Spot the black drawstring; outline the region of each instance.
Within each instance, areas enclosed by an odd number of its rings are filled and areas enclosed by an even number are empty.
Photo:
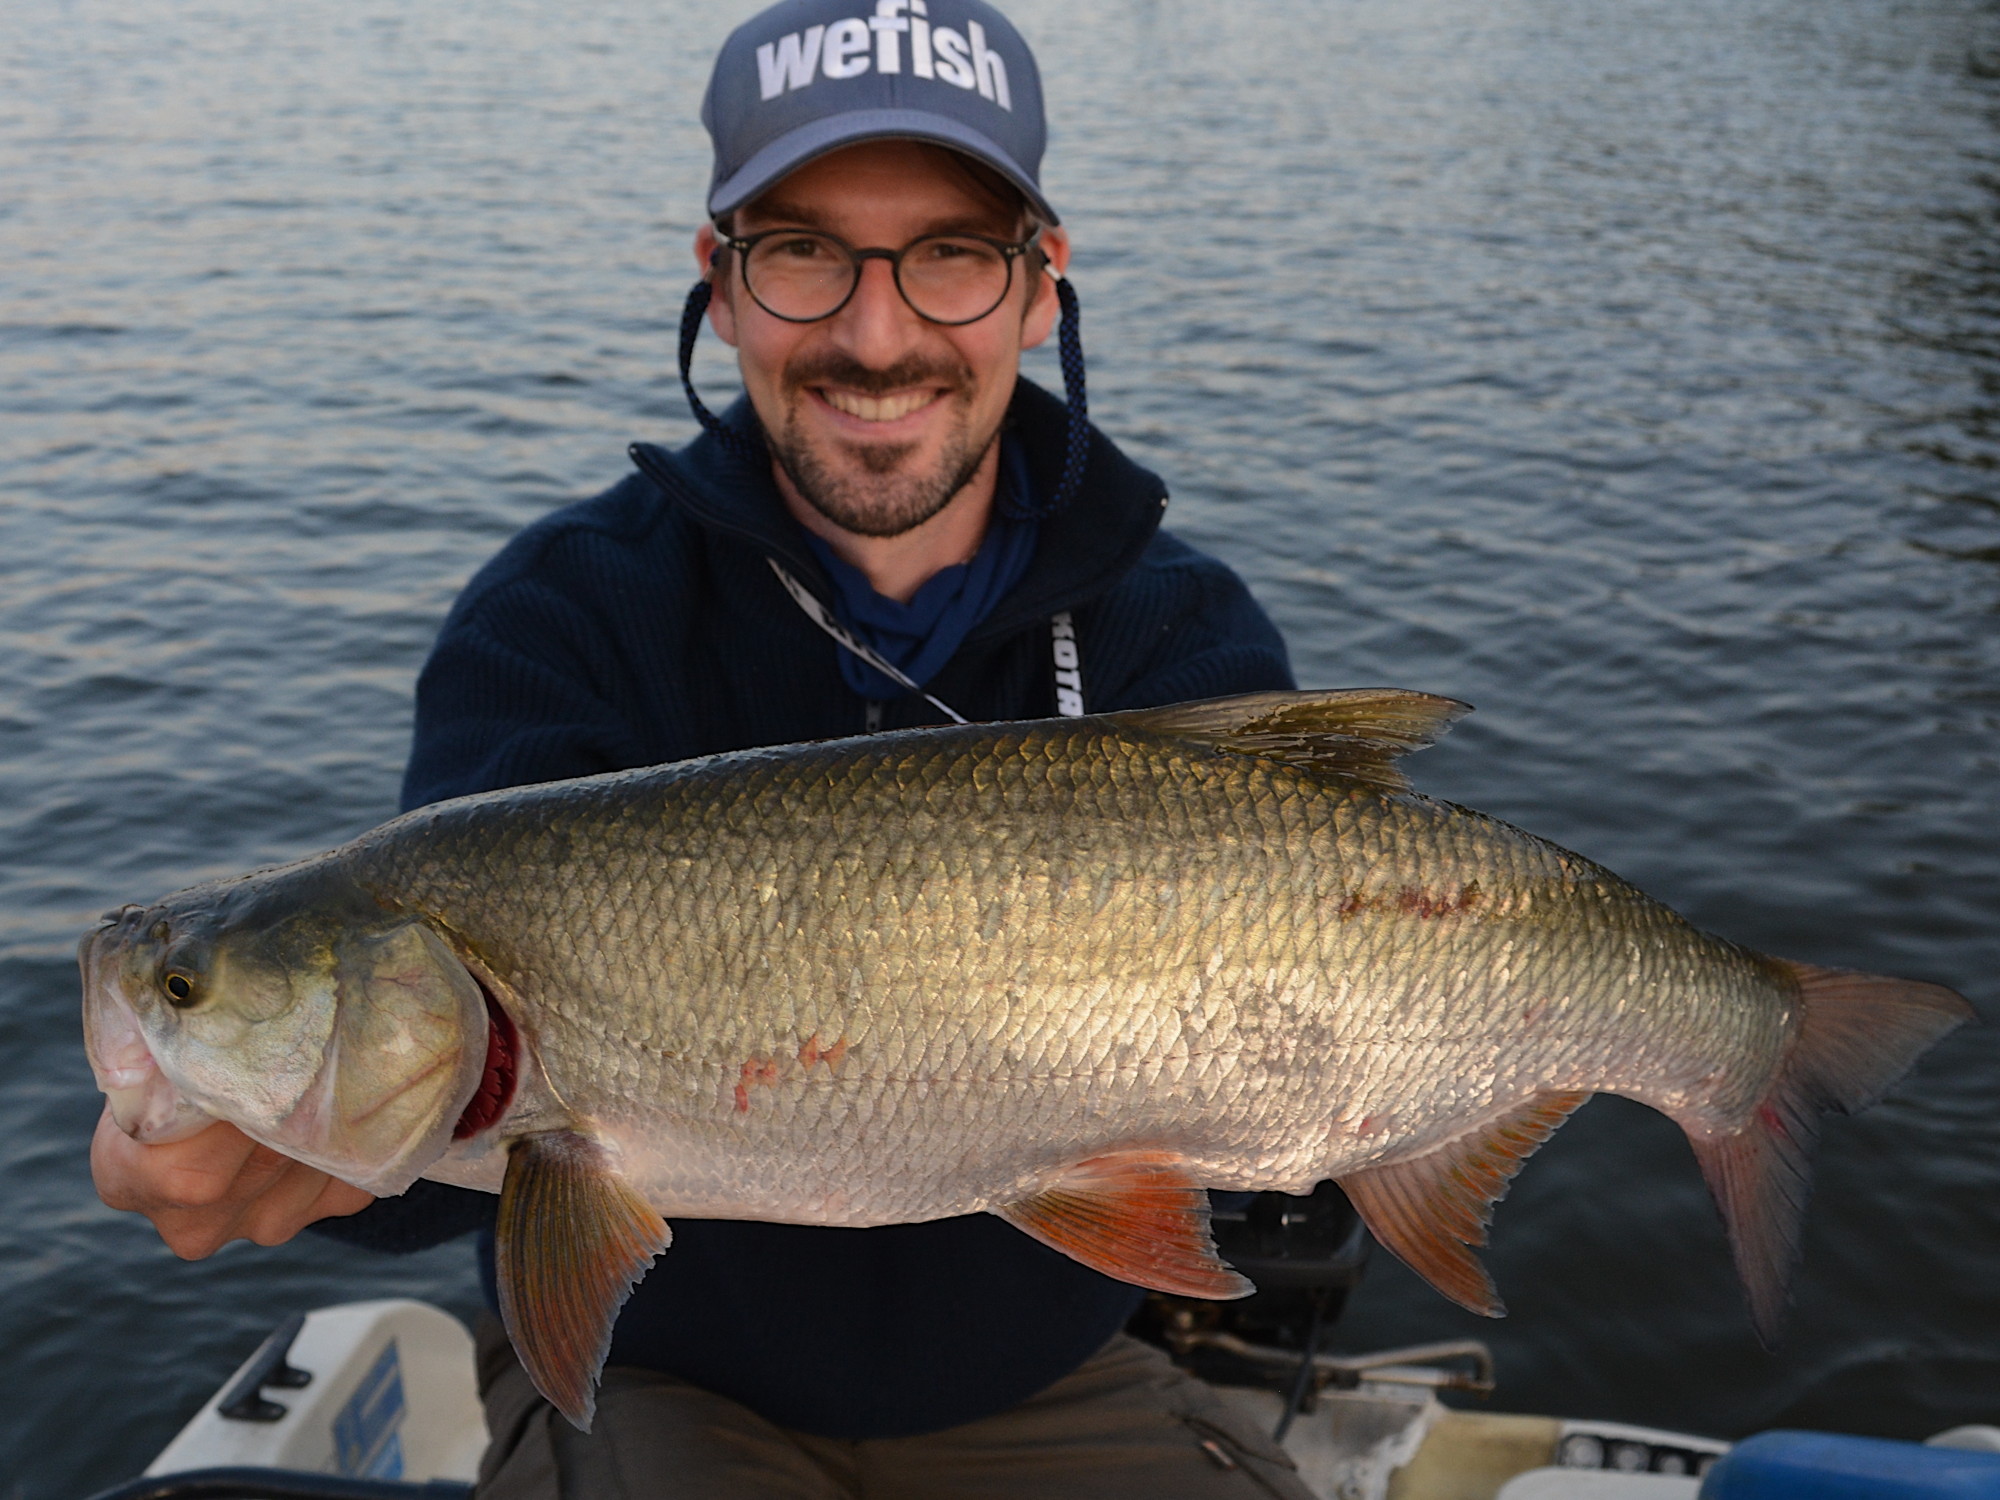
[[[1055,492],[1040,504],[1030,505],[1009,493],[1002,507],[1011,520],[1047,519],[1067,506],[1079,490],[1087,463],[1090,442],[1084,360],[1080,334],[1080,308],[1074,287],[1067,278],[1057,277],[1056,285],[1061,311],[1059,354],[1067,407],[1067,425],[1063,469]],[[762,437],[744,432],[723,421],[700,400],[692,380],[693,351],[712,296],[712,285],[705,280],[695,283],[685,304],[680,331],[679,362],[682,385],[694,415],[704,430],[740,456],[757,459],[763,455]]]
[[[1065,277],[1058,276],[1055,281],[1062,315],[1059,330],[1059,356],[1068,415],[1063,469],[1055,492],[1039,505],[1027,505],[1009,494],[1003,501],[1003,512],[1012,519],[1041,520],[1052,516],[1070,504],[1080,487],[1088,457],[1090,439],[1085,378],[1085,365],[1080,333],[1080,308],[1073,284]]]
[[[713,413],[699,398],[692,380],[692,358],[700,328],[712,296],[712,287],[707,280],[697,282],[691,290],[684,309],[680,330],[679,365],[682,384],[693,413],[703,428],[725,446],[741,456],[754,459],[762,455],[762,441],[731,426]]]

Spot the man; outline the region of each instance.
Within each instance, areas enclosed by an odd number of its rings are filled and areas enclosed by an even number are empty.
[[[747,396],[721,418],[693,400],[706,433],[680,452],[636,445],[637,474],[527,529],[467,586],[423,674],[404,804],[740,748],[937,723],[1111,710],[1291,685],[1281,640],[1233,574],[1157,529],[1165,489],[1086,425],[1074,299],[1061,287],[1071,247],[1037,182],[1043,137],[1039,75],[1022,39],[984,0],[878,0],[873,16],[846,15],[851,0],[785,0],[736,31],[722,49],[704,109],[717,161],[682,350],[683,375],[702,312],[738,354]],[[688,1220],[619,1316],[592,1434],[574,1431],[534,1391],[495,1328],[482,1336],[482,1382],[493,1437],[481,1493],[498,1496],[1306,1496],[1281,1451],[1204,1387],[1120,1332],[1140,1295],[981,1215],[874,1230]],[[480,1229],[490,1288],[492,1197],[427,1183],[382,1203],[216,1125],[185,1143],[147,1148],[100,1127],[93,1163],[106,1201],[148,1213],[177,1253],[203,1256],[234,1237],[279,1243],[306,1225],[385,1249],[412,1248]],[[1067,406],[1018,377],[1020,352],[1048,338],[1062,313]]]

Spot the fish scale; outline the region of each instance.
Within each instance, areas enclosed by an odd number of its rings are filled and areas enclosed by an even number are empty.
[[[91,1057],[121,1123],[141,1136],[221,1115],[273,1146],[376,1191],[399,1191],[418,1175],[502,1193],[498,1261],[503,1312],[533,1379],[582,1424],[617,1306],[680,1216],[871,1226],[988,1211],[1104,1272],[1182,1295],[1237,1296],[1249,1285],[1215,1257],[1202,1189],[1345,1187],[1377,1237],[1452,1298],[1487,1313],[1500,1305],[1472,1250],[1519,1163],[1592,1091],[1620,1092],[1666,1111],[1684,1127],[1717,1194],[1760,1330],[1782,1306],[1818,1112],[1863,1107],[1967,1012],[1949,990],[1771,960],[1705,934],[1590,862],[1477,813],[1415,795],[1395,763],[1464,711],[1450,700],[1387,690],[1268,695],[1078,719],[918,731],[734,755],[461,799],[409,814],[327,855],[118,912],[82,945]],[[398,1059],[338,1040],[406,1016],[433,1056]],[[169,970],[197,993],[183,1008],[160,995]]]

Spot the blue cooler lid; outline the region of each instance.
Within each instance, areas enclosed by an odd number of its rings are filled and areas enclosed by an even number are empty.
[[[1699,1491],[1700,1500],[2000,1500],[2000,1453],[1934,1448],[1908,1442],[1817,1432],[1779,1430],[1763,1433],[1737,1444],[1710,1469]]]

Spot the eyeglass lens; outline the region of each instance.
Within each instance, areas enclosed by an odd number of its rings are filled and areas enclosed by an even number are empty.
[[[903,297],[919,315],[937,323],[954,324],[976,321],[993,311],[1007,295],[1012,273],[1012,258],[984,240],[959,236],[930,236],[912,242],[895,257],[895,276]],[[803,231],[758,239],[746,255],[745,282],[755,299],[776,317],[809,322],[835,313],[850,296],[860,274],[860,261],[841,243],[818,233]]]

